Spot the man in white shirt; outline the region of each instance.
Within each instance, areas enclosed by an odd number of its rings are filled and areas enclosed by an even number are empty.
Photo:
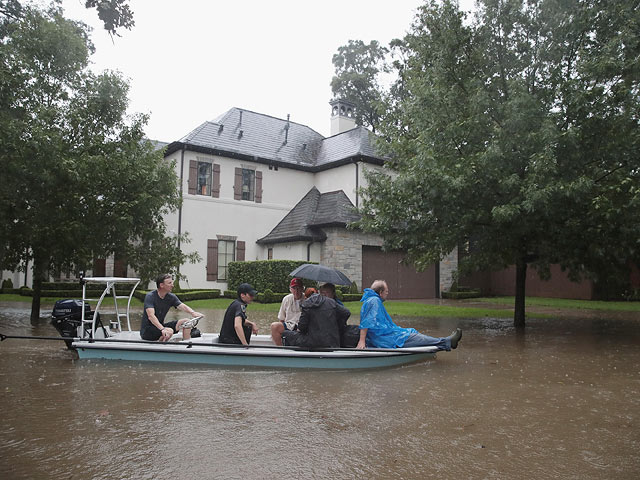
[[[302,279],[298,278],[293,278],[290,283],[290,293],[283,298],[278,315],[278,322],[271,323],[271,334],[274,344],[278,346],[282,346],[282,333],[286,330],[296,330],[301,313],[300,303],[304,298],[303,294],[304,290]]]

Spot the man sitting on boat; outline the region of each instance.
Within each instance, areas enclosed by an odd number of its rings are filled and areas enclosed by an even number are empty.
[[[252,302],[257,292],[249,283],[243,283],[238,286],[238,298],[230,304],[225,313],[219,337],[219,343],[248,345],[252,333],[257,334],[258,330],[257,325],[253,322],[247,320],[246,308],[248,304]]]
[[[334,300],[337,303],[342,306],[344,306],[342,302],[337,298],[335,285],[332,283],[324,283],[319,289],[319,293]]]
[[[383,280],[375,280],[370,288],[365,289],[362,300],[360,327],[360,339],[356,348],[363,349],[367,347],[382,348],[405,348],[427,346],[435,346],[442,350],[449,351],[456,348],[462,336],[462,331],[459,327],[447,337],[436,338],[425,335],[412,328],[403,328],[396,325],[387,312],[383,304],[389,294],[388,284]]]
[[[341,337],[351,312],[347,308],[336,303],[332,298],[319,294],[314,294],[301,303],[301,314],[296,331],[286,330],[282,335],[286,346],[300,346],[310,348],[337,348],[341,346]]]
[[[183,329],[183,339],[191,339],[191,330],[203,315],[195,311],[185,304],[181,302],[175,294],[171,293],[174,285],[173,277],[167,273],[159,276],[156,280],[157,289],[146,294],[144,301],[144,308],[140,331],[141,337],[145,340],[166,342],[176,333]],[[171,307],[187,312],[193,317],[190,319],[186,318],[165,323],[165,317]]]
[[[281,306],[278,315],[278,322],[271,323],[271,334],[274,344],[278,346],[282,346],[282,336],[283,332],[296,330],[301,313],[300,303],[304,300],[304,288],[302,279],[298,278],[293,278],[290,283],[290,294],[286,295],[282,300]]]

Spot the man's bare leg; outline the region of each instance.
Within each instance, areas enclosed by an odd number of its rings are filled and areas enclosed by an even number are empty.
[[[272,340],[276,346],[282,346],[282,334],[285,330],[283,322],[273,322],[271,325],[271,332]]]

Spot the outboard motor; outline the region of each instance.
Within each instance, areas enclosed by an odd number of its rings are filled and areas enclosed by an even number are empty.
[[[84,312],[84,320],[92,320],[94,312],[91,309],[89,304],[85,302],[84,309],[81,300],[64,299],[56,301],[52,314],[52,318],[51,323],[61,335],[63,337],[70,337],[91,338],[91,323],[82,323],[82,316]],[[96,331],[101,327],[103,336],[107,338],[108,334],[103,326],[98,313],[96,320]],[[64,340],[70,350],[72,348],[72,340]]]

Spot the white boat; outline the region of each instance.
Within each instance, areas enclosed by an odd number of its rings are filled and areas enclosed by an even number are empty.
[[[54,317],[54,325],[64,336],[71,326],[76,332],[68,342],[69,347],[76,350],[80,359],[98,359],[218,365],[250,366],[280,368],[357,369],[395,366],[435,358],[437,347],[424,347],[389,349],[371,349],[359,350],[352,348],[306,349],[298,347],[276,347],[268,335],[251,336],[251,344],[247,346],[218,343],[218,334],[203,333],[200,337],[184,340],[179,332],[168,342],[144,341],[138,331],[131,331],[130,312],[131,298],[140,280],[136,278],[98,277],[84,278],[82,306],[91,301],[97,302],[95,311],[66,325],[70,318]],[[99,313],[103,301],[110,294],[116,303],[115,318],[107,325],[102,325]],[[98,299],[86,298],[86,287],[91,284],[104,285],[103,295]],[[117,299],[128,299],[126,313],[120,313],[117,307]],[[118,295],[115,288],[127,285],[130,292],[126,295]],[[121,320],[126,318],[126,328]]]

